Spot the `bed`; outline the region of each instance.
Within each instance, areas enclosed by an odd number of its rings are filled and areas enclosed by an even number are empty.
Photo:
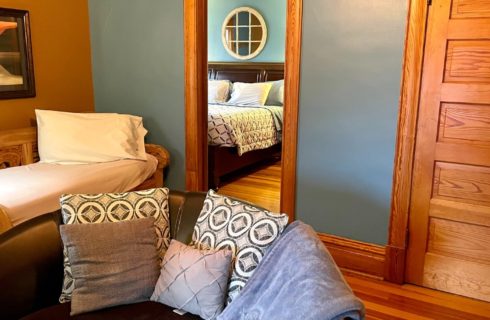
[[[208,109],[208,179],[210,188],[218,189],[221,178],[225,175],[270,159],[280,159],[281,149],[281,133],[274,124],[273,113],[278,111],[282,112],[282,107],[267,106],[266,108],[239,108],[240,110],[225,111],[233,106],[209,104]],[[228,80],[232,82],[244,82],[251,83],[273,81],[284,79],[284,63],[241,63],[209,62],[208,67],[208,80]],[[261,128],[268,136],[262,141],[249,143],[244,147],[237,145],[235,140],[226,136],[230,129],[219,129],[219,126],[224,127],[230,124],[227,118],[232,118],[235,125],[246,127],[250,124],[240,122],[239,118],[248,119],[258,119],[261,123]],[[240,112],[249,112],[248,116],[240,115]],[[268,117],[267,121],[264,117]]]
[[[64,165],[40,163],[37,151],[37,132],[35,127],[14,130],[0,131],[0,232],[4,231],[35,216],[56,210],[58,206],[58,199],[61,193],[77,192],[81,193],[120,192],[132,190],[141,190],[163,186],[163,170],[168,166],[170,158],[167,150],[160,146],[146,143],[145,147],[148,157],[148,161],[130,160],[123,160],[85,165]],[[12,168],[6,171],[1,169]]]

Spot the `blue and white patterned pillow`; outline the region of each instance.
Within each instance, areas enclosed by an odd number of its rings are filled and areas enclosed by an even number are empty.
[[[199,217],[195,226],[192,238],[193,244],[200,249],[231,249],[234,257],[233,271],[228,289],[228,298],[226,302],[230,303],[240,292],[262,259],[267,249],[281,234],[288,222],[288,216],[284,214],[276,214],[256,207],[249,204],[220,195],[213,191],[209,190]]]
[[[118,193],[84,194],[65,194],[61,196],[60,200],[63,222],[66,224],[81,224],[125,221],[143,218],[153,217],[155,221],[154,225],[157,238],[157,247],[160,259],[163,259],[170,242],[169,202],[168,204],[169,191],[168,188],[156,188],[147,190]],[[62,303],[71,301],[71,297],[75,284],[72,276],[71,267],[66,249],[64,246],[64,278],[62,292],[59,301]]]

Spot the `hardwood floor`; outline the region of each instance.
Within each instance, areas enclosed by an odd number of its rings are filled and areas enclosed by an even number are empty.
[[[353,274],[352,272],[344,271],[345,278],[355,293],[365,303],[367,314],[365,319],[388,319],[392,320],[405,319],[415,320],[422,319],[450,320],[463,319],[490,319],[490,303],[407,284],[403,285],[398,285]],[[272,211],[278,212],[279,208],[280,174],[281,167],[279,161],[275,163],[262,165],[254,170],[245,171],[239,174],[224,180],[223,186],[219,189],[220,193],[246,200],[259,205]]]
[[[364,302],[366,309],[366,319],[411,319],[416,320],[420,319],[424,320],[429,319],[445,320],[468,319],[474,320],[479,319],[490,319],[490,303],[485,302],[451,294],[407,284],[403,285],[398,285],[378,280],[363,277],[355,275],[344,274],[344,276],[356,295]]]
[[[230,196],[250,202],[258,205],[273,212],[279,212],[280,208],[280,193],[281,165],[280,161],[272,163],[267,163],[250,170],[243,171],[240,173],[223,179],[222,185],[218,191],[221,194]]]

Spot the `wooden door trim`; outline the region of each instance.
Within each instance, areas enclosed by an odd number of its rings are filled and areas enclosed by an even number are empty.
[[[286,40],[285,75],[283,130],[281,181],[281,191],[280,195],[281,201],[281,212],[286,212],[289,216],[291,222],[295,217],[296,193],[297,137],[298,127],[298,111],[299,101],[300,79],[301,44],[302,28],[302,0],[288,0],[286,24],[287,25]]]
[[[397,134],[393,179],[390,223],[388,244],[386,248],[385,271],[384,276],[386,280],[397,283],[403,283],[405,276],[405,261],[408,242],[408,227],[414,157],[417,120],[425,41],[428,10],[427,2],[423,0],[410,0],[407,21],[400,101]]]
[[[207,186],[207,102],[207,32],[202,32],[202,30],[207,30],[207,0],[184,0],[184,33],[185,87],[185,147],[186,189],[189,191],[201,191],[206,190]]]
[[[201,30],[207,30],[207,0],[184,0],[184,29],[185,71],[185,110],[186,168],[186,189],[192,191],[203,191],[207,189],[207,68],[207,34]],[[299,96],[302,20],[302,0],[288,0],[287,9],[287,27],[285,61],[285,88],[283,124],[283,142],[281,180],[281,211],[289,215],[291,222],[294,218],[296,191],[296,164]]]

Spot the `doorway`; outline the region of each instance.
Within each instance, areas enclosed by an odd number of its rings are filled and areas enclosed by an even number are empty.
[[[216,190],[221,194],[250,202],[273,212],[280,212],[280,189],[283,109],[284,95],[284,73],[286,22],[286,0],[273,0],[269,1],[251,0],[245,4],[239,0],[208,0],[208,117],[207,121],[208,165],[208,188]]]
[[[191,191],[203,191],[208,189],[208,147],[207,143],[208,95],[207,81],[209,76],[207,53],[207,33],[202,31],[207,29],[207,1],[191,0],[184,0],[185,26],[185,71],[186,87],[185,91],[186,103],[186,188]],[[297,125],[299,85],[302,1],[288,0],[286,22],[287,28],[284,77],[284,104],[282,132],[281,171],[280,210],[288,214],[291,220],[294,220]]]

